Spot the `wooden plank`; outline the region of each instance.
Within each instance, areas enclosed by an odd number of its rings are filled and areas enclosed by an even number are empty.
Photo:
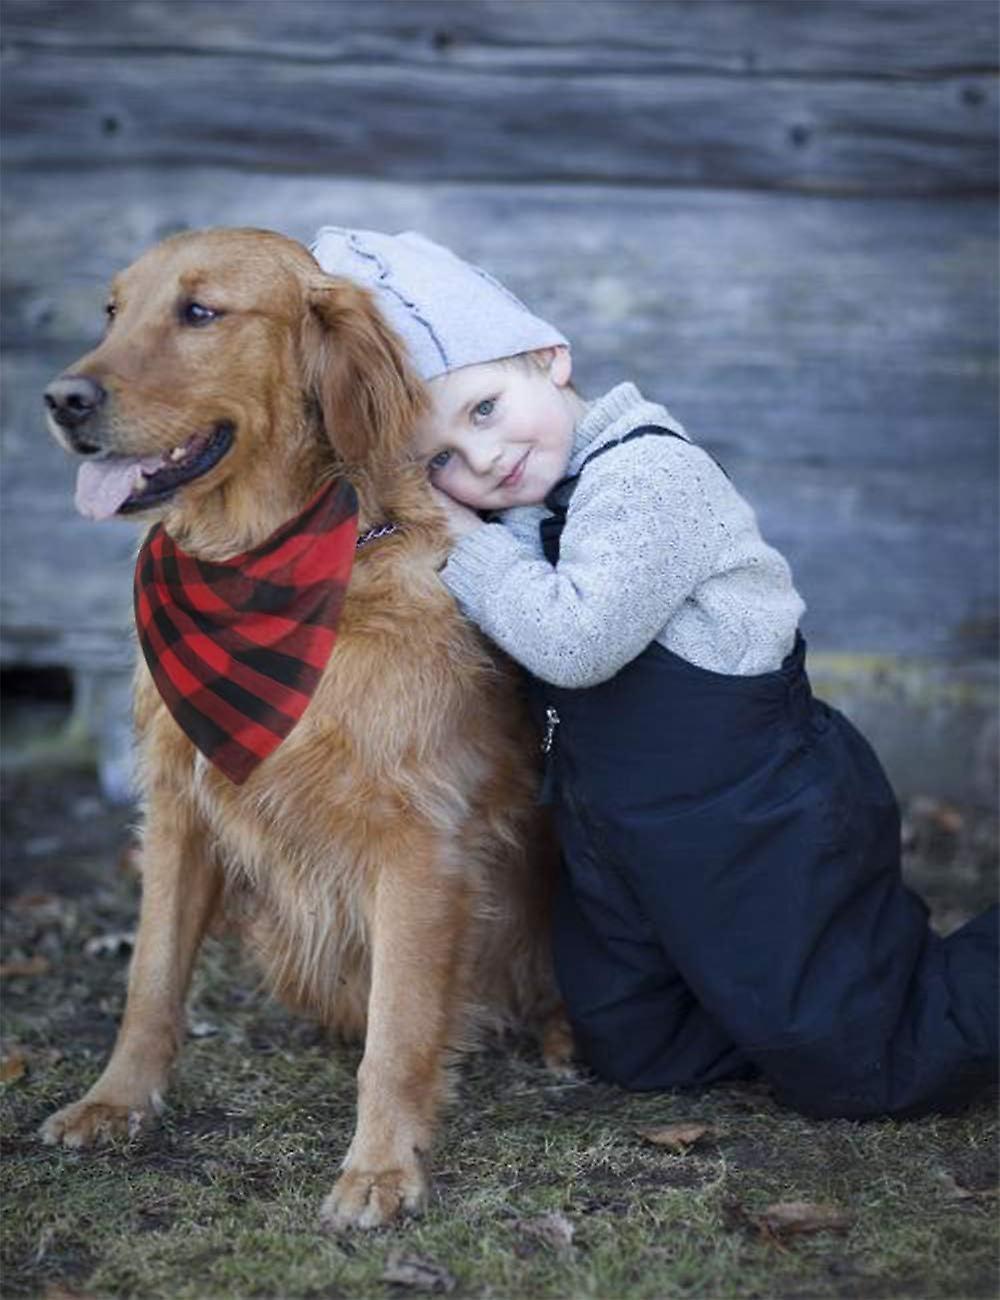
[[[82,179],[67,213],[63,177],[32,174],[9,175],[3,195],[5,349],[52,345],[54,366],[70,362],[100,330],[105,287],[112,274],[167,232],[184,224],[253,224],[279,229],[306,242],[324,222],[424,231],[489,268],[572,336],[582,391],[595,393],[630,375],[665,401],[723,456],[772,458],[777,449],[791,462],[907,465],[963,462],[989,477],[995,464],[997,349],[997,269],[994,201],[840,200],[769,195],[630,190],[625,220],[620,195],[598,187],[526,187],[406,186],[277,178],[198,170],[185,173],[138,172],[109,186],[102,177]]]
[[[69,466],[43,431],[39,394],[45,381],[86,346],[80,335],[99,315],[105,277],[178,221],[251,221],[306,239],[324,221],[426,231],[494,271],[544,314],[572,331],[579,386],[589,396],[626,377],[669,406],[697,438],[715,450],[758,509],[767,535],[789,556],[810,606],[808,632],[817,648],[967,657],[989,654],[995,630],[997,578],[995,216],[992,202],[834,201],[764,194],[631,192],[627,224],[617,195],[601,189],[396,186],[290,180],[200,171],[130,177],[127,189],[89,187],[66,213],[62,177],[18,175],[6,185],[7,299],[16,309],[18,344],[5,346],[3,509],[7,555],[33,556],[29,582],[15,571],[5,590],[4,622],[9,630],[39,625],[31,607],[59,572],[73,601],[70,621],[88,629],[107,618],[113,596],[95,591],[93,574],[114,562],[118,586],[127,589],[116,526],[95,526],[73,518]]]
[[[989,608],[979,609],[973,576],[982,581],[977,596],[989,599],[995,589],[984,571],[982,538],[992,536],[996,505],[990,482],[961,472],[944,478],[931,467],[915,477],[896,467],[859,478],[843,465],[812,467],[735,462],[730,466],[747,496],[757,505],[765,535],[787,553],[809,606],[804,625],[817,692],[846,711],[876,746],[898,789],[904,794],[932,790],[944,797],[995,804],[995,786],[982,779],[990,764],[989,729],[995,713],[996,663]],[[113,686],[116,672],[127,676],[134,654],[130,604],[132,558],[140,529],[125,523],[92,524],[75,517],[71,504],[73,468],[69,459],[25,418],[14,418],[15,433],[5,416],[3,500],[5,523],[0,609],[0,664],[72,666],[75,674],[95,674]],[[5,391],[34,397],[49,372],[44,362],[5,356]],[[114,711],[97,715],[103,767],[121,755],[106,740],[119,734],[124,703]],[[900,640],[900,628],[907,625],[912,635]]]
[[[1000,22],[993,0],[877,0],[811,0],[807,5],[749,0],[693,4],[678,0],[473,0],[367,0],[360,6],[353,0],[144,0],[5,0],[4,37],[9,49],[101,50],[119,55],[171,50],[214,55],[250,54],[259,58],[327,62],[372,62],[508,69],[588,67],[600,72],[644,70],[833,76],[904,77],[978,72],[994,63]]]
[[[421,180],[554,181],[760,187],[831,193],[994,192],[997,182],[997,81],[989,70],[898,80],[841,74],[824,78],[792,74],[743,76],[651,70],[606,72],[583,61],[573,67],[516,69],[471,64],[462,68],[349,61],[327,63],[243,53],[201,54],[149,48],[124,57],[117,49],[5,46],[6,169],[52,167],[74,172],[119,164],[216,164],[271,171]]]
[[[0,492],[4,517],[0,595],[0,660],[6,663],[57,665],[77,669],[106,670],[127,668],[132,656],[131,569],[140,529],[130,524],[107,528],[89,527],[74,513],[72,501],[76,467],[48,435],[38,412],[38,394],[52,367],[38,357],[24,365],[20,358],[2,359],[3,386],[2,449],[4,470]]]
[[[769,438],[767,427],[758,431],[770,454],[730,455],[726,466],[758,513],[764,535],[788,557],[809,610],[804,627],[812,645],[819,650],[972,659],[994,654],[997,576],[995,537],[997,498],[995,481],[970,464],[949,465],[946,473],[936,463],[870,466],[860,475],[856,466],[837,458],[821,465],[795,463]],[[43,431],[37,396],[52,370],[51,362],[15,353],[4,355],[3,478],[0,494],[4,519],[4,579],[0,596],[1,656],[11,662],[77,663],[98,648],[101,664],[110,647],[123,654],[130,624],[131,565],[138,529],[117,521],[95,524],[76,517],[72,504],[74,464]]]
[[[995,804],[996,786],[989,782],[990,732],[996,701],[995,574],[990,572],[996,505],[993,482],[962,469],[944,476],[932,465],[915,475],[900,467],[871,471],[861,478],[843,463],[818,467],[736,460],[729,465],[746,496],[756,504],[765,535],[788,555],[809,608],[804,623],[817,692],[848,713],[873,742],[902,794],[933,790],[941,797]],[[140,529],[125,523],[92,524],[75,517],[71,505],[73,466],[67,457],[24,416],[4,416],[3,571],[0,586],[0,664],[59,665],[115,683],[114,673],[128,674],[134,652],[130,605],[132,558]],[[35,396],[50,371],[47,363],[17,355],[4,357],[4,387],[35,409]],[[123,704],[97,716],[103,766],[121,755],[106,741],[120,732]]]

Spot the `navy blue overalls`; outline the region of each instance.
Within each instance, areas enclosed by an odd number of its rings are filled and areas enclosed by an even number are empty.
[[[583,1056],[599,1075],[634,1090],[686,1086],[763,1074],[783,1103],[812,1116],[858,1118],[953,1110],[996,1079],[998,953],[996,908],[942,940],[928,928],[926,907],[901,881],[899,814],[893,793],[873,751],[845,717],[812,696],[801,635],[780,670],[746,678],[698,668],[654,643],[608,681],[588,689],[566,690],[532,679],[533,704],[547,734],[549,787],[563,859],[554,917],[554,954],[559,981]],[[559,537],[577,474],[557,485],[547,498],[541,538],[550,563],[557,564]],[[629,436],[679,433],[649,425]]]

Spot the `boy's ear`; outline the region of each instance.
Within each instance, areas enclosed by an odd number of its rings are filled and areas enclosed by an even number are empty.
[[[407,458],[414,427],[427,406],[425,388],[411,368],[403,344],[383,320],[368,292],[351,281],[323,276],[307,287],[307,309],[301,333],[306,384],[319,400],[327,436],[342,461],[372,471]]]
[[[549,364],[549,373],[553,383],[560,387],[564,387],[569,383],[572,373],[572,360],[569,348],[560,344],[552,349],[552,357]]]

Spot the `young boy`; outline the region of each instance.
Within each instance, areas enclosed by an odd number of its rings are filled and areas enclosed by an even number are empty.
[[[625,382],[589,405],[574,393],[568,342],[489,276],[421,237],[323,228],[313,250],[323,268],[369,286],[429,386],[432,409],[416,433],[415,450],[446,509],[456,541],[442,578],[468,616],[530,674],[563,859],[553,936],[557,973],[583,1056],[603,1077],[635,1089],[695,1085],[763,1073],[782,1101],[810,1115],[858,1118],[955,1109],[997,1077],[997,909],[943,940],[928,928],[926,907],[901,883],[898,809],[873,751],[846,719],[811,696],[798,624],[804,608],[783,558],[761,538],[753,512],[714,459],[690,441],[680,423]]]

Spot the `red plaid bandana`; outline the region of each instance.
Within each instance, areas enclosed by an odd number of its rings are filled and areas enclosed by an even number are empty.
[[[357,501],[350,484],[335,481],[323,489],[303,510],[259,546],[233,559],[218,564],[193,558],[176,545],[159,523],[148,532],[137,559],[134,588],[136,624],[142,652],[165,704],[193,744],[235,784],[241,784],[291,731],[307,707],[331,653],[355,552]]]

